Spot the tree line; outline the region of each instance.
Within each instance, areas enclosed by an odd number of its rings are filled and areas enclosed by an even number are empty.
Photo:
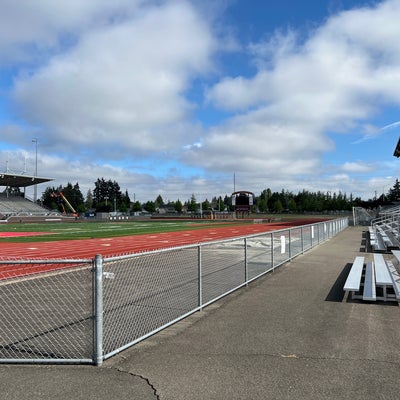
[[[231,195],[217,196],[199,202],[194,194],[183,202],[179,199],[166,203],[160,194],[155,200],[149,200],[143,203],[136,200],[132,202],[127,190],[123,193],[118,183],[110,179],[98,178],[94,185],[94,189],[89,190],[84,197],[77,183],[73,185],[69,183],[65,186],[47,187],[42,195],[41,202],[47,208],[60,211],[67,211],[65,201],[60,193],[64,196],[77,213],[83,213],[88,211],[103,212],[119,212],[126,213],[146,211],[150,213],[156,213],[163,207],[169,212],[180,213],[184,212],[195,213],[208,210],[233,212],[233,208]],[[313,192],[304,190],[294,193],[283,189],[279,192],[273,192],[268,188],[263,190],[259,195],[255,195],[252,208],[252,212],[269,213],[276,213],[289,212],[293,213],[326,212],[341,210],[351,210],[355,205],[367,208],[374,208],[400,200],[400,183],[397,178],[395,183],[386,194],[363,201],[360,197],[355,198],[351,195],[339,192]]]
[[[64,196],[76,212],[83,213],[87,211],[106,212],[118,211],[121,212],[129,212],[135,210],[135,204],[132,204],[128,192],[122,193],[119,184],[115,181],[100,178],[95,183],[94,190],[88,190],[85,198],[83,195],[77,182],[74,186],[70,182],[65,186],[51,187],[47,187],[43,193],[41,199],[42,205],[50,209],[57,210],[63,212],[66,207]],[[141,207],[139,203],[137,206],[140,211]]]

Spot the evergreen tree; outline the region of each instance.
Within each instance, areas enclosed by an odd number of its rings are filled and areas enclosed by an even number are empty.
[[[164,203],[163,199],[161,195],[158,195],[155,201],[155,203],[157,208],[163,205],[164,205]]]
[[[193,193],[187,207],[188,211],[193,213],[197,211],[197,205],[196,198],[194,194]]]
[[[225,195],[223,203],[224,203],[224,210],[233,211],[234,211],[234,208],[232,204],[232,197],[227,195]]]
[[[268,187],[268,189],[264,189],[261,193],[259,197],[255,199],[255,203],[257,206],[259,211],[262,212],[268,212],[269,208],[268,203],[269,199],[272,195],[271,191]]]
[[[288,202],[288,210],[291,212],[296,212],[297,210],[297,206],[295,201],[293,197],[291,197]]]
[[[131,206],[131,203],[129,195],[127,190],[126,189],[125,194],[124,193],[121,197],[121,203],[119,207],[119,209],[121,212],[125,212],[129,210]]]
[[[142,207],[139,201],[134,201],[136,202],[132,203],[131,211],[134,212],[138,212],[142,211]]]
[[[107,182],[104,178],[98,178],[95,183],[95,187],[93,191],[93,205],[96,209],[96,211],[107,212],[111,212],[114,208],[118,210],[122,203],[122,195],[119,184],[115,181],[108,180]]]
[[[394,201],[400,201],[400,183],[398,179],[396,179],[395,183],[392,188],[389,189],[389,192],[387,196],[388,200],[393,202]]]
[[[84,198],[80,190],[79,185],[77,182],[73,187],[71,183],[67,183],[67,186],[61,188],[60,192],[62,192],[64,196],[76,212],[83,212],[85,209],[84,202]],[[65,204],[64,204],[64,208],[68,209],[68,204],[67,204],[67,208]],[[72,212],[71,208],[70,210],[69,208],[68,212]],[[63,202],[66,203],[65,201]]]
[[[46,207],[53,210],[57,210],[61,212],[72,213],[73,211],[69,207],[68,202],[77,213],[85,211],[84,199],[79,187],[79,185],[77,182],[73,187],[71,183],[67,183],[64,187],[60,186],[56,188],[54,187],[47,187],[42,196],[42,204]],[[60,195],[63,194],[64,198]]]
[[[211,205],[209,201],[208,200],[207,198],[203,203],[202,201],[202,209],[203,211],[211,209]]]
[[[58,210],[59,208],[59,198],[57,194],[61,188],[61,187],[57,188],[53,187],[47,187],[43,193],[41,199],[43,206],[51,210]]]
[[[273,209],[273,211],[277,213],[281,213],[284,209],[280,199],[276,199],[274,202]]]
[[[152,201],[148,201],[144,204],[144,208],[147,212],[151,213],[155,213],[156,211],[156,203]]]
[[[183,206],[181,201],[178,199],[174,204],[174,206],[175,210],[179,213],[182,213]]]
[[[85,204],[86,210],[90,210],[93,206],[93,195],[91,190],[89,189],[86,196]]]

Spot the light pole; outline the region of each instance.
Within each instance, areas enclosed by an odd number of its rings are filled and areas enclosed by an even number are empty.
[[[38,167],[38,139],[33,137],[32,142],[35,143],[35,177],[37,177]],[[35,184],[34,187],[34,201],[36,204],[37,200],[37,184]]]

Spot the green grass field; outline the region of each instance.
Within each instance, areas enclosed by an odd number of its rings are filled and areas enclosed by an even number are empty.
[[[17,224],[0,224],[0,232],[5,232],[18,234],[24,232],[44,233],[43,235],[6,237],[1,238],[0,233],[0,242],[31,242],[97,238],[104,238],[166,232],[170,232],[206,228],[223,224],[236,225],[242,225],[250,222],[242,219],[233,222],[223,221],[197,220],[141,220],[139,221],[131,221],[119,222],[115,221],[97,222],[74,221],[72,222],[56,222]]]

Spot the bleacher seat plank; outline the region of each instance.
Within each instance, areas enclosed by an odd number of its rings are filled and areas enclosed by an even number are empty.
[[[392,280],[391,275],[388,268],[386,264],[386,262],[382,254],[375,253],[373,256],[374,258],[375,277],[376,285],[392,285]]]
[[[369,229],[370,237],[370,244],[374,252],[376,251],[379,252],[386,252],[387,248],[384,239],[382,235],[382,229],[379,229],[379,227],[375,227],[375,228],[370,227]]]
[[[395,300],[393,295],[390,292],[389,294],[387,288],[394,288],[392,276],[387,263],[382,254],[373,254],[374,259],[375,277],[376,287],[382,287],[383,297],[377,297],[377,299],[386,301],[391,300]]]
[[[358,256],[357,256],[354,261],[344,286],[344,291],[352,291],[350,292],[359,291],[360,289],[361,279],[363,270],[364,262],[364,257]]]
[[[378,227],[378,231],[384,243],[386,248],[391,247],[393,247],[393,244],[390,238],[384,229],[380,227]]]
[[[376,237],[374,229],[371,226],[367,229],[369,229],[369,243],[372,248],[375,249],[377,244],[376,241]]]
[[[376,301],[376,294],[375,277],[374,264],[373,262],[369,262],[366,264],[365,277],[363,295],[363,300],[372,301]]]
[[[395,257],[400,264],[400,250],[392,250],[392,253]]]
[[[387,265],[389,270],[390,271],[393,284],[393,288],[395,293],[395,296],[397,300],[400,300],[400,275],[394,265],[389,261],[387,261]]]

